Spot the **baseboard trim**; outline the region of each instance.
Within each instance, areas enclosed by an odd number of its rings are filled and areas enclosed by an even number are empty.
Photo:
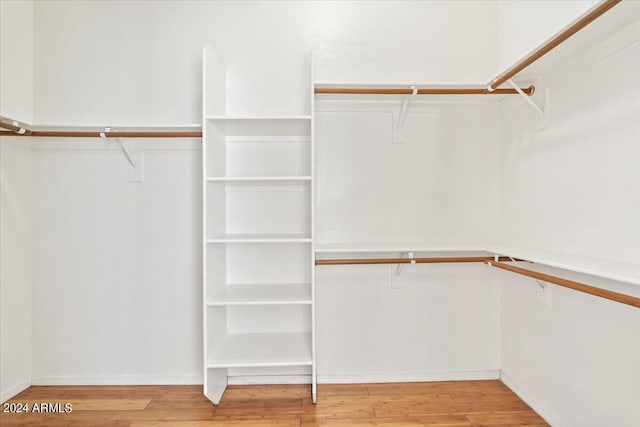
[[[10,399],[26,389],[32,385],[29,380],[24,380],[0,392],[0,402],[4,403],[6,401]]]
[[[103,376],[44,376],[32,378],[32,385],[203,385],[203,379],[201,374],[195,374],[193,375],[125,375]]]
[[[378,372],[351,374],[318,374],[318,383],[379,383],[402,382],[421,382],[444,381],[487,380],[495,380],[500,379],[500,370],[485,370],[483,371],[438,371],[416,372]]]
[[[410,382],[451,381],[490,380],[501,379],[500,370],[487,370],[485,371],[438,371],[416,372],[372,372],[352,374],[348,373],[332,374],[318,374],[318,383],[332,384]],[[34,377],[31,382],[18,392],[31,385],[201,385],[203,380],[201,375],[180,375],[176,376],[156,375],[121,375],[117,376],[48,376]],[[232,385],[271,384],[311,384],[311,375],[238,375],[229,377],[228,383]]]
[[[515,381],[510,377],[503,372],[502,372],[500,376],[500,380],[513,392],[528,405],[539,415],[552,427],[564,427],[557,420],[542,407],[539,404],[520,388],[517,386]]]

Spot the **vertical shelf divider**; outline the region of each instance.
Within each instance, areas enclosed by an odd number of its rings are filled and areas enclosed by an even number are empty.
[[[208,143],[210,136],[208,132],[207,116],[211,114],[224,114],[226,99],[225,67],[211,47],[204,47],[203,52],[203,90],[202,127],[203,131],[202,140],[202,229],[202,245],[203,315],[203,345],[204,395],[216,405],[220,402],[228,384],[228,370],[223,368],[215,369],[208,369],[207,364],[208,346],[210,333],[207,308],[208,292],[208,281],[207,212],[208,204],[207,189],[208,163]],[[224,157],[221,163],[224,167]]]
[[[311,243],[310,247],[311,253],[311,296],[312,300],[311,309],[311,323],[312,368],[312,403],[317,404],[317,375],[316,352],[316,282],[315,259],[315,185],[316,181],[315,154],[315,83],[314,52],[310,53],[310,94],[310,114],[311,118],[310,127],[310,173],[311,177],[310,190],[311,195],[310,199],[311,229]]]

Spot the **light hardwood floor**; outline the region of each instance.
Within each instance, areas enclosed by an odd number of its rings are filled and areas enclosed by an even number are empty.
[[[374,426],[486,427],[549,426],[535,412],[499,381],[462,381],[454,382],[330,385],[320,385],[318,391],[318,405],[311,404],[309,385],[229,386],[219,407],[215,407],[202,395],[202,386],[42,386],[28,388],[9,402],[29,403],[30,414],[14,414],[0,413],[0,424],[4,427],[23,425],[65,426],[196,427],[249,427],[338,426],[345,427]],[[73,412],[47,414],[30,412],[34,403],[59,403],[72,403]]]

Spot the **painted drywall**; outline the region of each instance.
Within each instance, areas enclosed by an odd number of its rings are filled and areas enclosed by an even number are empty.
[[[145,384],[200,383],[202,379],[202,359],[200,237],[200,162],[199,141],[161,142],[127,142],[134,153],[143,148],[144,183],[130,183],[130,165],[114,141],[110,146],[92,139],[80,142],[41,140],[35,154],[35,181],[36,243],[34,249],[36,264],[33,299],[33,382],[39,384],[98,384],[102,383]]]
[[[391,287],[396,265],[362,266],[330,266],[317,268],[317,356],[318,382],[373,382],[461,380],[498,378],[500,369],[500,295],[499,276],[482,264],[453,265],[406,265],[400,274],[401,289]]]
[[[33,262],[33,154],[28,141],[0,137],[0,401],[6,400],[31,384],[32,327],[32,312],[31,305]],[[0,1],[0,116],[31,123],[33,117],[33,66],[34,54],[33,1]]]
[[[402,124],[398,125],[399,102],[373,103],[353,102],[325,103],[319,100],[316,104],[317,171],[316,220],[317,244],[361,244],[394,243],[427,244],[433,247],[483,247],[496,243],[499,211],[499,112],[496,103],[412,103]]]
[[[403,125],[397,126],[399,106],[397,102],[364,103],[358,100],[350,102],[316,102],[316,236],[319,247],[345,244],[369,248],[394,243],[399,247],[422,246],[441,247],[484,247],[493,242],[499,222],[499,111],[496,103],[412,103]],[[395,280],[396,265],[316,267],[318,376],[321,382],[391,381],[496,378],[500,369],[499,346],[499,284],[495,275],[483,265],[405,265]],[[398,289],[391,284],[397,280],[403,283]]]
[[[550,126],[537,130],[539,119],[528,106],[515,100],[505,103],[502,121],[502,218],[505,244],[543,252],[637,264],[640,259],[640,198],[640,182],[636,161],[640,156],[639,136],[640,91],[635,84],[640,71],[640,24],[636,23],[575,58],[538,82],[539,96],[549,87]],[[550,290],[550,307],[538,303],[538,285],[535,281],[505,273],[502,277],[502,379],[553,425],[559,427],[640,426],[640,390],[637,385],[640,378],[640,313],[637,309],[553,286]],[[551,269],[551,273],[640,297],[639,287]]]
[[[498,69],[496,73],[506,70],[543,43],[559,32],[569,24],[599,2],[595,0],[569,0],[553,1],[520,0],[516,1],[498,1],[498,26],[499,30],[498,41]]]
[[[300,73],[314,50],[318,62],[327,64],[316,76],[317,80],[372,81],[382,79],[408,84],[417,82],[432,83],[488,82],[494,72],[497,57],[495,51],[497,30],[493,22],[497,5],[492,2],[413,2],[389,1],[365,3],[345,1],[285,2],[99,1],[85,2],[48,1],[35,3],[35,89],[37,94],[36,121],[41,124],[102,125],[200,123],[201,65],[202,48],[209,43],[221,58],[227,70],[229,97],[233,103],[227,106],[227,113],[297,114],[308,109],[309,91],[300,89],[308,86],[308,76]]]
[[[31,123],[33,118],[33,107],[34,93],[33,89],[34,67],[34,28],[33,24],[34,4],[32,0],[2,0],[0,4],[0,116],[8,117],[12,119]]]
[[[33,153],[26,138],[18,140],[0,137],[0,401],[4,401],[31,385],[32,355],[32,303],[34,190],[33,175]]]

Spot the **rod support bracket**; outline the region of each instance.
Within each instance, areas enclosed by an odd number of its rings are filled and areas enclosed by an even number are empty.
[[[411,264],[416,264],[416,260],[413,252],[407,252],[407,258],[409,258]],[[395,274],[396,276],[401,274],[402,270],[403,270],[404,264],[396,264]]]
[[[18,121],[12,121],[13,125],[19,128],[19,129],[14,132],[21,135],[23,135],[27,133],[27,131],[26,129],[21,127]]]
[[[127,160],[133,168],[138,167],[131,153],[123,141],[119,137],[115,137],[116,142],[119,144],[121,149]],[[105,127],[103,132],[100,132],[100,137],[106,139],[108,133],[111,133],[112,129],[109,127]]]
[[[533,88],[529,94],[525,93],[514,81],[510,79],[506,81],[521,97],[532,109],[538,113],[538,115],[541,120],[537,128],[542,129],[549,127],[549,112],[550,96],[548,87],[545,91],[544,102],[544,109],[534,102],[531,97],[535,90],[535,86],[530,86]]]
[[[403,127],[406,117],[408,110],[410,99],[418,95],[418,89],[416,85],[410,85],[409,87],[412,91],[411,95],[404,96],[394,131],[394,136],[393,143],[404,143],[403,139],[400,137],[400,133]]]

